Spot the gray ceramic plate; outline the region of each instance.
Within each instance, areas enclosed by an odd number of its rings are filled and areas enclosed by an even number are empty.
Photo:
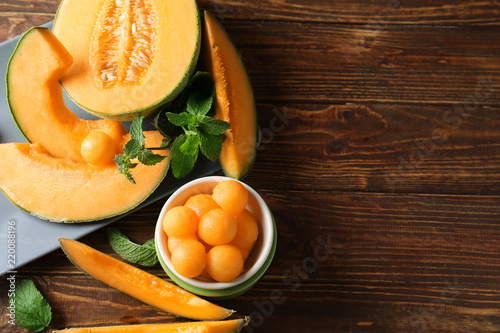
[[[97,222],[77,224],[60,224],[38,219],[14,205],[0,192],[0,275],[13,271],[27,263],[59,248],[57,237],[63,237],[77,239],[123,217],[125,215]],[[0,79],[2,83],[0,90],[0,143],[15,142],[26,142],[26,140],[18,129],[12,118],[6,101],[5,74],[8,61],[15,48],[20,36],[19,36],[0,44]],[[130,213],[167,196],[185,183],[193,179],[209,175],[221,169],[220,165],[204,159],[199,161],[192,173],[187,177],[181,180],[174,179],[170,173],[165,180],[149,199]],[[67,106],[81,118],[90,119],[96,119],[80,109],[65,96]],[[9,224],[14,224],[15,232],[9,229]],[[51,27],[51,22],[45,26]]]

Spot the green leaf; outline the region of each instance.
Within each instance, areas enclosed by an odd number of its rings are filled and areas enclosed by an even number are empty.
[[[132,163],[130,160],[129,156],[128,156],[124,154],[120,154],[115,156],[114,160],[116,164],[118,169],[131,183],[136,184],[131,173],[131,169],[135,168],[137,165],[137,163]]]
[[[141,149],[140,141],[139,143],[135,138],[130,138],[125,145],[123,149],[125,155],[126,155],[130,158],[136,158],[138,155]]]
[[[191,114],[196,115],[205,115],[209,112],[213,102],[214,97],[211,93],[207,96],[201,91],[194,91],[190,96],[187,102],[186,111]]]
[[[192,116],[187,113],[184,112],[179,114],[167,112],[166,114],[169,121],[173,124],[180,127],[188,125],[192,120]]]
[[[199,149],[200,139],[198,135],[188,135],[184,143],[180,146],[180,151],[186,155],[193,155],[198,154]]]
[[[198,155],[186,155],[180,150],[180,146],[187,140],[187,136],[184,134],[177,137],[173,143],[170,150],[171,156],[171,162],[172,170],[174,177],[178,178],[182,178],[188,175],[192,170],[196,162]]]
[[[156,253],[154,239],[149,240],[142,245],[137,244],[133,242],[122,232],[118,229],[113,227],[108,227],[107,230],[108,239],[114,251],[120,255],[124,259],[132,263],[148,267],[152,267],[158,263],[158,259]]]
[[[222,120],[215,118],[207,116],[199,116],[198,119],[199,126],[206,132],[209,134],[216,135],[224,134],[230,127],[231,125],[228,123]]]
[[[166,158],[166,156],[161,155],[153,153],[151,150],[145,148],[139,153],[138,158],[141,163],[145,165],[151,166],[161,162],[162,160]]]
[[[210,160],[214,162],[219,158],[222,149],[222,145],[225,139],[225,135],[221,135],[202,134],[200,137],[200,149],[203,155],[207,157]]]
[[[130,127],[130,131],[131,139],[137,141],[137,143],[141,148],[145,146],[145,137],[143,133],[143,129],[142,123],[143,125],[144,116],[140,115],[133,120],[131,125]]]
[[[15,292],[10,298],[11,302],[15,302],[15,318],[18,324],[23,328],[37,332],[41,331],[47,327],[50,323],[52,318],[52,313],[50,305],[39,291],[31,280],[25,279],[26,280],[21,280],[16,283]]]

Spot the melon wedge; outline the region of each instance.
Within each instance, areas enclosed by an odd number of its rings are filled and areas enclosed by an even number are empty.
[[[58,238],[62,249],[73,264],[87,274],[100,281],[145,303],[174,315],[199,320],[217,320],[226,318],[234,312],[218,306],[194,295],[168,282],[135,267],[96,250],[80,242],[65,238]]]
[[[27,31],[19,41],[7,67],[6,81],[7,91],[7,99],[11,113],[21,132],[29,142],[41,144],[53,157],[67,158],[75,162],[84,162],[80,152],[80,147],[83,140],[89,133],[99,131],[107,134],[114,141],[118,154],[123,136],[128,132],[119,121],[105,120],[86,120],[80,119],[66,107],[59,81],[71,65],[73,58],[47,27],[34,27]]]
[[[220,23],[209,12],[204,11],[204,19],[202,45],[200,60],[201,69],[211,73],[214,80],[216,92],[215,117],[223,120],[231,124],[231,128],[226,133],[226,138],[219,158],[223,171],[227,176],[238,179],[242,179],[250,172],[256,157],[257,139],[258,131],[256,106],[252,86],[245,67],[236,48]]]
[[[73,328],[52,332],[55,333],[174,333],[185,332],[208,333],[235,333],[240,332],[241,329],[248,324],[249,318],[221,321],[208,321],[192,322],[176,323],[154,324],[123,325],[117,326],[90,327],[82,328]]]
[[[5,143],[0,145],[0,155],[2,159],[0,166],[0,188],[13,203],[30,213],[40,218],[56,222],[82,222],[93,221],[111,217],[127,212],[141,203],[154,191],[164,178],[168,170],[168,158],[153,166],[147,166],[140,164],[132,171],[136,184],[129,182],[123,174],[119,172],[115,164],[101,167],[82,163],[76,163],[67,159],[52,157],[40,144],[16,143]],[[157,147],[161,144],[163,136],[156,131],[146,131],[146,145]],[[159,151],[163,155],[167,156],[169,151]]]
[[[54,22],[53,31],[75,60],[67,73],[61,80],[63,88],[72,100],[87,111],[100,117],[121,120],[131,120],[139,114],[146,116],[152,113],[165,103],[174,99],[185,87],[197,64],[200,49],[201,29],[196,0],[61,0]]]

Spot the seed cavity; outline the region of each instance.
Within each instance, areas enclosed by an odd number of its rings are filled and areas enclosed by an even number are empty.
[[[149,0],[108,0],[101,11],[94,27],[90,50],[90,64],[95,83],[102,88],[110,88],[120,83],[126,85],[139,84],[141,79],[150,67],[154,57],[155,38],[156,34],[155,27],[157,16]]]

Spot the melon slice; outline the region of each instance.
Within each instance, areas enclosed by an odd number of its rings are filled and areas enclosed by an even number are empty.
[[[106,120],[86,120],[80,119],[65,106],[59,80],[72,64],[72,57],[47,27],[35,27],[27,31],[20,40],[9,62],[6,75],[7,99],[12,115],[21,132],[29,142],[41,144],[53,157],[68,158],[75,162],[84,162],[80,152],[80,147],[83,140],[89,133],[98,131],[105,133],[114,141],[116,148],[116,153],[119,153],[121,141],[127,132],[123,125],[118,121]]]
[[[74,102],[89,112],[101,117],[122,120],[130,120],[139,114],[146,116],[157,110],[159,106],[174,99],[185,87],[196,66],[199,55],[201,32],[196,0],[63,0],[60,4],[53,26],[54,33],[73,56],[74,61],[67,74],[61,81],[63,88]]]
[[[3,161],[0,165],[0,188],[13,203],[30,213],[40,218],[56,222],[74,222],[93,221],[111,217],[127,212],[143,202],[157,187],[166,175],[168,168],[168,158],[153,166],[147,166],[140,164],[132,171],[136,184],[129,182],[123,174],[119,172],[115,165],[99,166],[83,163],[76,163],[68,159],[52,157],[40,144],[16,143],[5,143],[0,145],[0,155]],[[157,147],[161,144],[163,136],[156,131],[146,131],[146,145]],[[160,154],[168,155],[168,151],[159,151]]]
[[[234,312],[207,301],[157,277],[135,267],[96,250],[80,242],[65,238],[59,238],[61,248],[75,266],[94,278],[149,305],[178,316],[199,320],[217,320],[226,318]]]
[[[185,332],[208,333],[235,333],[240,332],[241,329],[248,324],[249,319],[248,317],[243,319],[237,319],[222,321],[209,321],[189,322],[175,323],[153,324],[124,325],[114,326],[91,327],[81,328],[73,328],[52,332],[55,333],[174,333]]]
[[[210,13],[205,11],[204,16],[202,47],[200,62],[201,69],[212,74],[214,80],[216,92],[216,117],[231,124],[231,128],[227,131],[221,154],[219,158],[223,171],[227,176],[238,179],[242,179],[250,172],[256,157],[257,139],[258,131],[256,106],[252,86],[245,67],[236,48],[220,23]]]

